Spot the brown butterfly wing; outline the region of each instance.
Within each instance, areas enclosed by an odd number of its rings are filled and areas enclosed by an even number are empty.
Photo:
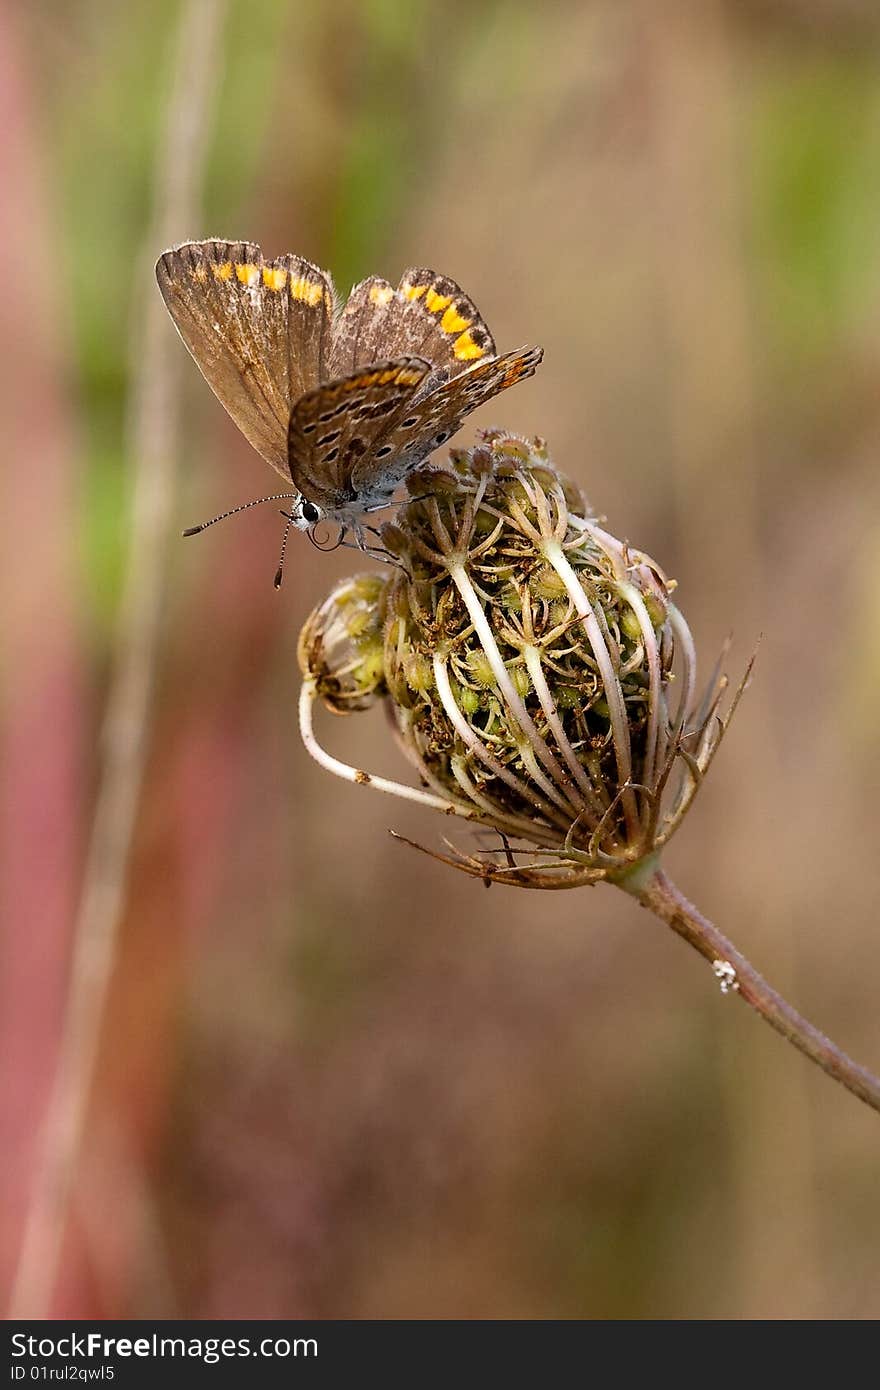
[[[491,334],[475,305],[453,280],[428,269],[414,268],[406,272],[395,290],[387,281],[372,276],[353,289],[334,329],[330,358],[330,375],[337,376],[354,371],[358,366],[402,354],[414,355],[425,359],[438,370],[438,380],[459,374],[478,361],[495,356],[495,345]]]
[[[385,348],[390,338],[386,328],[388,306],[396,292],[388,282],[373,275],[354,287],[334,326],[328,364],[328,375],[332,378],[341,378],[350,374],[360,367],[391,358],[394,354]]]
[[[287,435],[292,404],[323,379],[330,346],[335,297],[330,277],[306,260],[289,254],[267,262],[255,243],[209,240],[185,243],[164,253],[155,266],[159,287],[177,329],[209,385],[253,447],[287,480]]]
[[[430,364],[422,359],[407,357],[380,361],[319,386],[296,402],[290,416],[288,440],[288,463],[291,479],[306,498],[333,514],[346,516],[363,509],[354,478],[360,462],[372,459],[380,470],[390,455],[381,442],[395,429],[397,421],[408,413],[413,399],[430,372]]]
[[[381,441],[381,453],[375,449],[354,467],[351,481],[353,489],[366,506],[374,506],[390,496],[400,481],[456,432],[468,414],[503,391],[534,374],[543,357],[543,348],[532,347],[480,362],[412,402],[406,410],[395,415]]]

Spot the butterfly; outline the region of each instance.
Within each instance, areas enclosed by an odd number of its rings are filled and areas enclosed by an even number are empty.
[[[497,356],[493,337],[472,301],[451,278],[418,267],[406,271],[397,287],[375,275],[361,281],[340,307],[330,275],[303,258],[289,254],[267,261],[256,243],[212,239],[184,243],[161,254],[155,268],[159,287],[176,328],[210,387],[256,451],[295,489],[263,500],[289,499],[288,524],[307,531],[326,518],[339,524],[343,536],[350,528],[363,546],[361,523],[364,514],[387,506],[404,478],[455,433],[469,412],[535,371],[544,354],[537,346]]]

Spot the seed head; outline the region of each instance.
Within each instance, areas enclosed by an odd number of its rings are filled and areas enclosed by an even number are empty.
[[[656,855],[682,821],[730,718],[719,713],[726,680],[716,673],[699,708],[695,700],[695,653],[688,627],[670,598],[675,586],[653,560],[605,531],[578,488],[551,465],[544,443],[493,431],[472,451],[452,453],[448,469],[423,469],[409,480],[412,497],[380,534],[396,565],[389,574],[340,585],[304,628],[300,659],[316,693],[337,712],[359,709],[379,698],[386,699],[404,749],[427,790],[422,799],[490,827],[501,836],[501,849],[439,857],[481,878],[529,886],[566,886],[622,877]]]

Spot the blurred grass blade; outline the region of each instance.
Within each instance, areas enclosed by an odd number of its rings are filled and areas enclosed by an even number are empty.
[[[157,158],[153,215],[137,276],[145,291],[137,305],[131,376],[136,385],[130,412],[130,445],[134,482],[130,545],[118,620],[115,662],[102,735],[103,768],[94,815],[77,924],[63,1032],[9,1314],[15,1318],[43,1318],[49,1313],[90,1092],[121,918],[124,910],[129,862],[149,738],[160,621],[165,591],[165,551],[175,485],[180,403],[178,377],[169,348],[166,314],[152,281],[151,265],[160,249],[190,233],[198,218],[202,173],[215,96],[220,87],[221,35],[226,6],[218,0],[186,0],[181,9],[169,106]]]

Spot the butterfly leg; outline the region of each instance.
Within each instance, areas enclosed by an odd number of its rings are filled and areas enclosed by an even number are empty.
[[[363,554],[384,563],[392,565],[402,569],[404,568],[397,559],[393,556],[383,547],[375,547],[348,541],[341,541],[337,543],[345,548],[358,551]]]

